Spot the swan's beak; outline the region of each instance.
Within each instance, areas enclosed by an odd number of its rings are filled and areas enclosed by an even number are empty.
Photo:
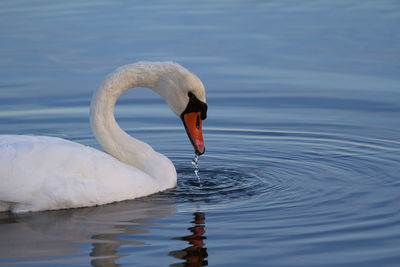
[[[188,112],[190,113],[185,113],[182,118],[182,120],[189,138],[194,148],[196,155],[202,155],[205,151],[205,147],[203,138],[202,133],[202,127],[201,112]]]

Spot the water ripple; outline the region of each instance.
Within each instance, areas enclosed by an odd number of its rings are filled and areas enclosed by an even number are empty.
[[[377,228],[384,227],[387,223],[391,226],[400,221],[398,208],[394,211],[392,205],[400,200],[397,193],[399,185],[395,162],[400,158],[400,142],[395,141],[331,133],[282,131],[213,128],[207,130],[207,152],[200,160],[200,185],[188,163],[178,156],[176,165],[179,176],[177,188],[164,193],[169,197],[173,197],[179,202],[199,202],[214,203],[216,207],[224,206],[234,218],[238,212],[241,216],[255,212],[269,214],[268,218],[270,227],[290,231],[290,226],[283,221],[295,220],[297,229],[302,229],[307,232],[317,225],[325,234],[317,234],[315,238],[331,237],[338,231],[344,234],[354,228],[373,227]],[[307,236],[302,242],[318,242],[311,237]],[[235,144],[234,148],[227,145],[225,140]],[[339,228],[334,223],[342,222]],[[366,214],[361,214],[359,210],[365,210]],[[289,241],[294,237],[285,236]],[[288,214],[278,212],[286,210]],[[276,212],[280,214],[272,216]]]

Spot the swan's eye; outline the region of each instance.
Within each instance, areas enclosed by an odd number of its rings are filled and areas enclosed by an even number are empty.
[[[199,129],[200,127],[200,115],[198,115],[196,121],[196,128]]]
[[[198,112],[200,113],[198,118],[195,118],[199,121],[197,123],[198,127],[196,128],[201,128],[200,121],[206,119],[207,115],[207,104],[199,100],[198,99],[192,92],[188,92],[189,101],[187,105],[185,110],[181,113],[181,118],[185,114],[193,112],[197,113]]]

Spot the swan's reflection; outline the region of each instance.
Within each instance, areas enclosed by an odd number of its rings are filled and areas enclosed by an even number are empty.
[[[159,201],[149,197],[147,198],[96,207],[33,213],[14,215],[6,213],[0,213],[0,265],[4,263],[16,264],[29,263],[38,264],[62,262],[80,262],[90,261],[93,266],[118,266],[115,261],[126,255],[118,254],[118,248],[126,244],[144,245],[142,241],[122,240],[117,236],[122,234],[132,236],[149,232],[145,227],[153,225],[148,221],[166,217],[175,212],[175,205],[167,201]],[[85,252],[80,244],[87,244],[91,244],[91,252]]]
[[[205,244],[204,239],[206,239],[205,232],[205,214],[202,212],[194,212],[194,220],[190,222],[194,225],[188,229],[192,234],[184,236],[175,239],[187,241],[190,245],[184,249],[170,252],[169,255],[179,259],[185,260],[185,262],[174,264],[170,266],[181,266],[196,267],[209,265],[206,259],[208,256],[207,252],[207,248],[205,248]]]

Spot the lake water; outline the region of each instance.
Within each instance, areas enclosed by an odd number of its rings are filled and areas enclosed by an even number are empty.
[[[121,65],[142,60],[171,60],[179,62],[201,78],[207,90],[208,118],[203,124],[206,152],[200,159],[200,185],[191,163],[193,152],[180,121],[154,92],[139,87],[126,93],[117,103],[116,114],[119,124],[130,134],[151,144],[155,149],[171,158],[177,168],[179,181],[176,188],[144,198],[99,207],[21,214],[0,213],[0,265],[65,266],[316,266],[358,265],[363,266],[400,266],[400,1],[288,1],[157,1],[23,1],[1,0],[0,5],[0,134],[28,134],[57,136],[101,149],[91,132],[88,121],[88,108],[92,92],[110,71]]]

